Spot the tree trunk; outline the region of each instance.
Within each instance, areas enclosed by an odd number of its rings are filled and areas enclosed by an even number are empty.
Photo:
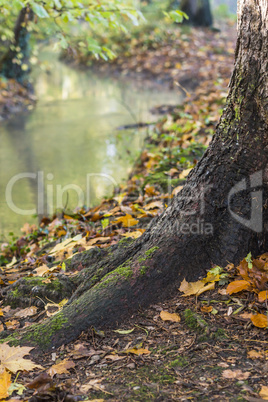
[[[236,61],[225,109],[211,144],[201,160],[189,175],[186,185],[163,214],[155,219],[144,234],[130,245],[121,244],[118,248],[112,248],[101,262],[88,261],[87,267],[80,275],[78,288],[62,311],[44,322],[17,334],[22,344],[27,343],[38,346],[43,349],[60,346],[74,340],[81,332],[92,326],[102,328],[108,325],[116,325],[140,307],[144,308],[150,303],[167,298],[176,292],[181,281],[185,278],[189,281],[195,280],[214,264],[223,265],[229,262],[238,263],[250,251],[255,255],[268,250],[267,226],[267,207],[268,95],[268,44],[267,25],[268,15],[266,2],[262,0],[244,0],[239,10],[239,31],[236,52]]]
[[[179,8],[188,15],[189,19],[188,20],[184,19],[184,23],[188,23],[195,26],[201,26],[208,27],[212,25],[213,24],[212,13],[211,13],[209,0],[181,0]]]
[[[30,71],[28,64],[29,62],[29,57],[30,53],[29,44],[30,33],[27,29],[27,23],[33,19],[33,11],[28,7],[26,7],[21,10],[16,22],[14,29],[14,41],[0,62],[0,71],[3,76],[7,78],[12,78],[23,84],[27,81],[28,75]]]

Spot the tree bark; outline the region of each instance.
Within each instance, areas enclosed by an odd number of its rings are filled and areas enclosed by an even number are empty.
[[[27,28],[27,23],[33,19],[33,11],[28,7],[26,7],[21,10],[16,22],[14,29],[14,41],[0,62],[0,71],[3,76],[10,79],[11,78],[15,79],[22,84],[26,83],[30,69],[24,66],[28,66],[30,53],[29,44],[30,34]],[[22,55],[19,58],[18,55]]]
[[[144,308],[153,302],[166,299],[176,292],[181,281],[185,278],[189,281],[195,280],[214,264],[223,265],[229,262],[238,263],[250,250],[254,256],[268,250],[267,221],[267,202],[268,188],[267,184],[268,120],[268,43],[267,26],[268,14],[265,0],[244,0],[242,4],[236,52],[236,61],[226,105],[212,142],[199,163],[191,172],[185,186],[162,215],[155,219],[144,234],[130,245],[121,244],[112,250],[99,262],[89,260],[77,283],[78,287],[62,311],[44,322],[31,327],[16,335],[22,344],[36,345],[43,349],[47,349],[65,344],[77,338],[81,332],[92,326],[104,329],[108,325],[116,325],[140,307]]]
[[[189,19],[188,20],[184,20],[184,23],[188,23],[195,26],[202,26],[207,27],[212,26],[213,22],[210,6],[209,0],[181,0],[179,8],[188,15]]]

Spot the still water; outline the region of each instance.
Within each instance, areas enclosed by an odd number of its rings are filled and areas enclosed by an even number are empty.
[[[0,126],[0,240],[4,240],[10,231],[18,235],[25,222],[38,222],[33,214],[50,214],[58,208],[66,207],[72,209],[79,205],[94,205],[113,191],[114,186],[126,179],[131,168],[133,161],[141,149],[146,130],[115,130],[119,126],[141,122],[151,122],[157,118],[148,111],[154,106],[165,104],[177,104],[181,102],[181,94],[164,88],[150,89],[138,86],[136,82],[110,78],[106,79],[95,76],[89,71],[77,71],[63,64],[51,53],[42,53],[43,60],[49,60],[49,72],[45,67],[34,70],[35,91],[39,100],[36,107],[31,113],[18,116]]]

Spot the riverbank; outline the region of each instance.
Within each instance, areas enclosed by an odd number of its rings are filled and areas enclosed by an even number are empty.
[[[19,113],[25,113],[29,111],[33,110],[37,100],[34,94],[32,89],[30,90],[26,88],[14,80],[12,79],[8,80],[0,79],[0,122],[9,118]]]

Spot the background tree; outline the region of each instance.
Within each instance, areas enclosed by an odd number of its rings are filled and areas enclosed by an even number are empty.
[[[210,4],[209,0],[173,0],[170,5],[171,8],[179,8],[180,10],[188,15],[188,19],[185,19],[185,23],[188,23],[195,26],[202,26],[207,27],[212,26],[213,22],[212,13],[211,14]]]
[[[44,349],[70,342],[90,326],[103,327],[121,321],[136,310],[158,300],[163,300],[174,293],[183,279],[195,280],[214,264],[223,265],[229,262],[237,263],[251,251],[254,256],[268,250],[267,223],[268,211],[267,207],[268,185],[267,181],[268,99],[268,22],[268,10],[267,3],[261,0],[242,0],[238,7],[238,35],[235,66],[230,85],[230,89],[225,108],[213,139],[202,159],[189,175],[187,182],[182,191],[173,199],[172,203],[161,216],[155,218],[145,233],[131,244],[120,244],[101,254],[91,250],[73,258],[73,264],[85,263],[85,269],[74,279],[66,279],[66,286],[75,291],[67,304],[61,312],[41,323],[15,334],[13,341],[19,339],[21,343],[31,343]]]

